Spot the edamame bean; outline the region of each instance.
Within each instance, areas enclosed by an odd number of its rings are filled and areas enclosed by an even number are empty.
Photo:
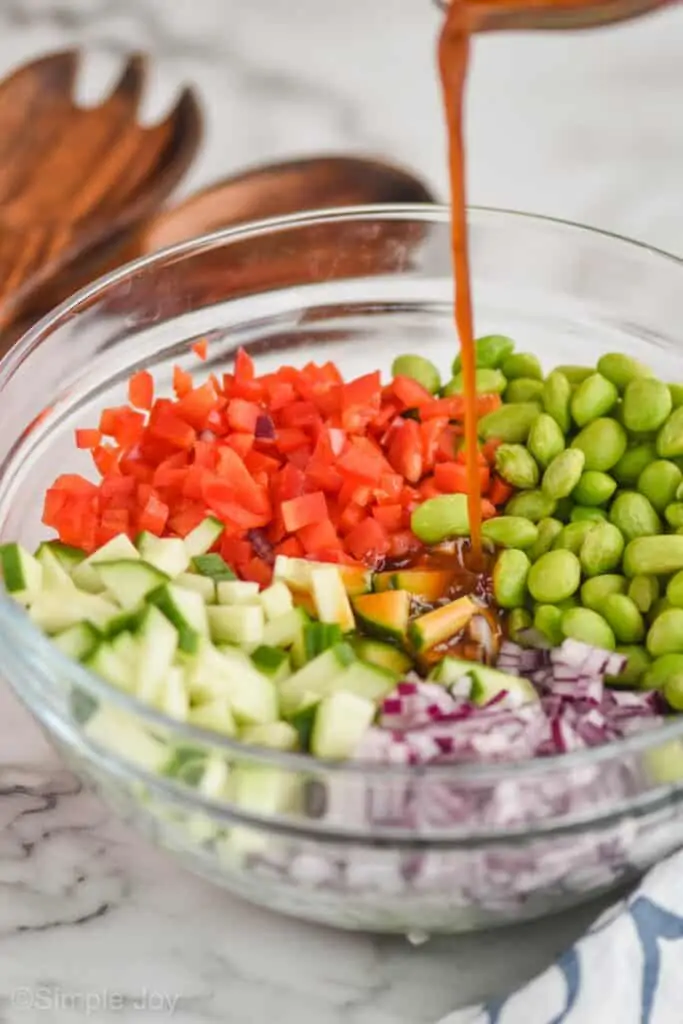
[[[485,521],[482,525],[482,536],[501,547],[510,548],[528,549],[534,545],[538,538],[538,527],[529,520],[518,516],[511,516],[503,515]]]
[[[646,497],[636,492],[624,492],[614,499],[609,514],[610,520],[621,532],[627,541],[640,537],[657,535],[661,532],[662,526],[660,518]]]
[[[411,517],[411,528],[414,534],[426,544],[435,544],[450,537],[468,536],[470,532],[467,498],[465,494],[453,494],[430,498],[415,509]]]
[[[518,489],[534,489],[539,482],[539,471],[536,462],[523,445],[519,444],[502,444],[497,449],[495,455],[495,463],[498,474],[506,481]]]
[[[541,467],[546,468],[554,458],[565,449],[565,438],[557,422],[548,413],[541,413],[533,423],[529,432],[527,443],[528,449],[534,458]]]
[[[507,336],[499,335],[489,335],[478,338],[475,342],[475,352],[476,366],[481,368],[498,369],[503,361],[514,349],[514,341]],[[457,375],[462,369],[461,355],[459,353],[453,364],[452,371],[453,375]]]
[[[625,577],[617,574],[604,574],[590,578],[583,583],[580,593],[582,602],[585,607],[600,611],[608,596],[626,594],[627,584]]]
[[[654,602],[647,616],[648,621],[651,625],[659,615],[668,610],[672,607],[667,597],[666,596],[662,596]]]
[[[683,502],[676,502],[667,506],[664,513],[667,523],[673,528],[677,530],[683,527]]]
[[[662,690],[668,678],[675,676],[683,676],[683,654],[677,653],[670,653],[658,657],[651,663],[642,680],[642,686],[647,689]]]
[[[655,510],[661,513],[669,505],[674,502],[678,488],[683,480],[683,473],[674,463],[668,460],[656,460],[644,468],[637,481],[637,490],[647,498]]]
[[[572,390],[570,382],[565,375],[556,370],[550,373],[545,381],[542,395],[545,412],[555,420],[563,434],[567,434],[571,426],[571,419],[570,406]]]
[[[563,611],[555,605],[545,604],[539,604],[535,610],[533,622],[534,628],[544,636],[550,642],[552,646],[560,646],[564,638],[562,630],[562,625]]]
[[[583,450],[585,457],[585,470],[607,471],[616,464],[626,451],[627,443],[627,437],[623,427],[613,418],[597,418],[582,429],[572,443],[572,448]]]
[[[572,395],[571,404],[571,414],[577,426],[582,427],[594,420],[609,413],[617,401],[618,395],[616,386],[600,373],[594,373],[579,384]]]
[[[530,353],[513,353],[506,356],[500,365],[501,370],[508,380],[514,380],[520,378],[528,378],[542,380],[543,376],[539,360],[536,356]]]
[[[512,609],[523,605],[526,599],[527,585],[527,578],[532,564],[524,552],[511,548],[502,551],[497,558],[493,573],[493,587],[495,600],[501,608]]]
[[[672,410],[672,401],[668,386],[654,378],[638,378],[631,381],[627,386],[624,393],[623,408],[623,421],[627,429],[635,433],[646,433],[657,430],[665,423]]]
[[[624,539],[617,527],[610,523],[596,523],[586,536],[579,555],[584,574],[590,577],[608,573],[619,567],[624,549]]]
[[[584,520],[577,523],[568,523],[557,536],[552,545],[552,550],[568,550],[577,555],[578,555],[588,535],[597,524],[593,521],[588,521]]]
[[[501,394],[505,391],[507,384],[506,379],[498,369],[478,368],[476,372],[475,384],[477,393],[482,394],[496,393]],[[443,394],[447,397],[464,393],[465,387],[462,373],[457,373],[444,387]]]
[[[664,698],[671,708],[677,711],[683,710],[683,675],[677,675],[668,678],[664,685]]]
[[[513,609],[510,613],[508,619],[508,633],[511,640],[516,643],[523,643],[523,638],[522,634],[532,626],[532,618],[530,613],[524,608],[519,607]]]
[[[628,659],[625,667],[618,676],[606,676],[605,680],[609,685],[614,686],[637,687],[652,663],[650,657],[644,648],[639,645],[617,645],[616,651]]]
[[[562,629],[564,636],[606,650],[614,650],[616,646],[616,639],[613,631],[607,621],[599,614],[591,609],[583,608],[574,608],[564,614],[562,620]]]
[[[552,516],[555,510],[555,502],[540,490],[527,490],[515,495],[507,502],[505,509],[507,514],[527,518],[536,524],[542,519]]]
[[[652,462],[658,458],[654,442],[644,442],[629,448],[614,466],[611,473],[621,486],[631,486],[636,484],[642,471]]]
[[[608,353],[600,358],[597,364],[598,371],[605,377],[612,382],[619,391],[623,391],[632,380],[645,377],[652,377],[652,372],[648,367],[637,360],[622,353]]]
[[[483,417],[478,422],[478,434],[484,441],[496,439],[505,443],[523,443],[527,439],[531,426],[540,413],[538,404],[533,403],[519,403],[504,405]]]
[[[574,506],[570,497],[564,497],[558,501],[555,508],[554,517],[560,520],[565,524],[569,523]]]
[[[437,392],[441,385],[441,381],[439,372],[435,365],[428,359],[419,355],[406,354],[397,357],[392,364],[392,376],[404,376],[415,380],[431,393]]]
[[[527,582],[528,589],[534,599],[543,604],[555,604],[572,596],[579,588],[581,577],[581,565],[576,555],[567,550],[551,550],[539,558],[529,571]]]
[[[550,550],[554,541],[563,528],[562,524],[558,519],[547,517],[538,521],[537,528],[538,532],[536,541],[528,552],[531,561],[534,562],[544,554]]]
[[[683,608],[683,571],[679,571],[678,573],[674,574],[667,584],[666,595],[668,601],[671,606]]]
[[[576,486],[582,474],[585,462],[585,456],[582,450],[574,448],[565,450],[555,457],[544,472],[541,486],[544,493],[554,500],[558,500],[569,496]]]
[[[579,504],[589,506],[599,506],[607,503],[616,490],[616,482],[608,473],[592,470],[583,472],[572,494],[573,500]]]
[[[660,593],[659,581],[656,576],[648,575],[637,575],[631,580],[627,591],[628,595],[634,602],[642,614],[647,614],[650,610],[655,602],[659,599]]]
[[[641,614],[634,602],[625,594],[613,593],[606,598],[600,612],[611,628],[616,638],[620,643],[631,644],[639,643],[645,637],[645,623]]]
[[[578,505],[572,509],[570,516],[570,522],[593,521],[607,521],[608,517],[606,512],[602,509],[595,507],[582,506]]]
[[[659,457],[669,459],[683,455],[683,407],[677,407],[671,414],[659,431],[656,441],[656,449]]]
[[[660,613],[653,622],[647,634],[646,644],[648,652],[654,658],[671,653],[683,653],[683,609],[675,608],[668,608]]]
[[[532,378],[518,378],[510,382],[507,386],[504,393],[504,401],[511,403],[535,401],[542,404],[543,382]]]
[[[556,368],[557,372],[563,374],[569,382],[572,387],[576,387],[595,372],[593,368],[585,366],[575,365],[561,365]]]
[[[683,406],[683,385],[677,384],[669,384],[669,389],[672,399],[672,404],[674,409]]]

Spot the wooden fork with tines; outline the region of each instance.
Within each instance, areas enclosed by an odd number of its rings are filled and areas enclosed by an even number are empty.
[[[65,268],[87,250],[94,249],[125,232],[160,207],[190,165],[199,147],[202,133],[201,113],[193,90],[185,87],[172,110],[160,123],[147,127],[138,122],[138,109],[145,82],[145,58],[138,54],[130,57],[114,90],[98,107],[78,107],[73,97],[79,52],[72,50],[49,55],[25,66],[0,83],[0,327],[8,323],[20,308],[23,293]]]

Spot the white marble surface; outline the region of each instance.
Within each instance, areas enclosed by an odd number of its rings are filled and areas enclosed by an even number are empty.
[[[255,910],[191,878],[123,829],[65,773],[33,724],[5,689],[0,689],[0,1023],[25,1024],[41,1021],[137,1021],[146,1013],[171,1014],[179,1021],[250,1024],[428,1024],[458,1005],[508,989],[541,968],[573,938],[596,911],[589,908],[550,922],[478,938],[440,939],[415,950],[402,941],[344,935],[304,926]],[[0,73],[28,55],[81,41],[89,47],[81,85],[83,96],[94,97],[114,75],[122,53],[137,45],[158,57],[146,110],[150,117],[164,108],[181,78],[193,79],[202,91],[208,122],[207,143],[186,190],[248,163],[307,152],[337,150],[386,154],[418,168],[439,191],[444,191],[444,145],[433,65],[436,13],[427,0],[181,0],[3,0],[0,4]],[[479,44],[470,100],[472,201],[564,216],[637,237],[683,256],[683,60],[683,8],[649,21],[587,37],[491,38]]]

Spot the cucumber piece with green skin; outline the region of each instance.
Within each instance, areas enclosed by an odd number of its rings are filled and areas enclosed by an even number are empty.
[[[218,698],[227,699],[238,725],[268,724],[278,719],[278,693],[273,682],[255,668],[250,658],[242,651],[236,648],[224,648],[220,651],[209,643],[204,643],[199,655],[186,669],[186,681],[190,697],[194,701],[206,702]]]
[[[333,565],[313,567],[310,573],[312,593],[320,622],[338,625],[343,632],[349,632],[355,628],[355,619],[345,587],[337,567]]]
[[[266,624],[262,640],[263,645],[277,647],[290,648],[297,641],[301,642],[305,626],[312,620],[302,608],[293,608],[292,611],[271,621]]]
[[[70,576],[75,569],[86,557],[85,553],[80,549],[55,540],[42,542],[36,552],[35,557],[40,561],[40,556],[43,551],[49,551]]]
[[[179,649],[193,655],[199,649],[201,638],[209,636],[209,626],[207,614],[207,607],[198,593],[182,589],[175,584],[167,583],[147,595],[147,602],[157,607],[177,629],[179,636]]]
[[[258,602],[259,598],[259,584],[252,582],[235,580],[233,581],[219,581],[217,584],[217,599],[219,605],[232,605],[253,604]]]
[[[456,635],[464,629],[479,608],[468,596],[463,596],[416,619],[411,623],[409,633],[410,641],[418,652],[427,650]]]
[[[88,738],[106,749],[110,750],[123,760],[132,762],[142,768],[155,774],[161,774],[169,760],[169,753],[167,745],[159,741],[152,736],[128,714],[117,709],[110,708],[97,710],[87,722],[84,731]]]
[[[292,724],[282,721],[278,721],[271,724],[246,727],[241,733],[240,739],[247,744],[285,751],[293,751],[298,748],[299,740],[297,731]]]
[[[453,573],[447,570],[429,569],[408,569],[397,571],[376,573],[373,578],[373,584],[374,590],[380,592],[391,589],[408,591],[412,596],[420,598],[426,601],[434,601],[444,596],[453,581]]]
[[[458,684],[458,695],[470,699],[472,689],[472,679],[469,673],[471,663],[452,656],[446,656],[430,671],[429,680],[450,687]]]
[[[231,643],[249,646],[262,644],[265,623],[263,610],[260,605],[245,605],[222,606],[209,606],[206,610],[211,638],[216,643]]]
[[[323,698],[317,708],[311,738],[311,751],[315,756],[332,760],[341,760],[350,757],[375,717],[375,706],[372,701],[351,693],[341,691]]]
[[[127,660],[108,643],[102,642],[83,662],[84,666],[107,682],[128,693],[134,693],[135,689],[130,667]]]
[[[342,641],[343,637],[341,627],[335,624],[314,621],[304,627],[304,645],[307,662],[312,660],[329,648]]]
[[[179,632],[159,608],[151,605],[145,609],[136,631],[136,638],[138,642],[138,654],[135,667],[135,688],[140,699],[149,703],[156,704],[166,679],[174,663],[179,643]]]
[[[188,572],[189,573],[181,573],[175,580],[176,584],[184,589],[192,590],[200,594],[202,598],[207,605],[216,603],[216,583],[209,577],[200,575],[200,574]]]
[[[291,675],[291,667],[289,657],[286,652],[279,648],[261,645],[252,652],[251,659],[257,670],[277,684]]]
[[[358,624],[363,630],[381,639],[403,641],[407,635],[410,610],[410,596],[407,591],[389,590],[384,592],[362,595],[354,599],[353,605]]]
[[[387,670],[400,676],[412,668],[412,661],[409,656],[390,644],[367,637],[358,637],[352,642],[359,659]]]
[[[280,704],[285,718],[299,710],[304,700],[310,698],[310,694],[319,694],[321,697],[332,691],[336,680],[356,659],[352,648],[346,643],[341,643],[323,653],[300,669],[282,683],[279,689]]]
[[[474,703],[481,706],[486,704],[503,692],[508,695],[505,705],[515,707],[539,699],[536,689],[528,680],[499,671],[477,663],[447,655],[431,674],[430,678],[445,685],[453,685],[465,678],[472,680],[469,694],[463,693],[458,695],[467,696]]]
[[[196,556],[192,560],[192,568],[198,574],[212,579],[214,583],[237,580],[237,576],[232,569],[218,553],[210,553]]]
[[[132,611],[122,611],[109,621],[104,632],[105,639],[111,641],[120,633],[125,632],[136,633],[144,614],[144,609],[136,609]]]
[[[215,517],[209,516],[200,523],[184,537],[183,542],[189,557],[193,558],[206,554],[220,538],[225,528],[223,522]]]
[[[269,622],[289,613],[294,607],[292,596],[287,584],[277,581],[260,593],[260,601],[262,605],[267,622]]]
[[[399,678],[399,674],[369,663],[358,660],[346,668],[337,679],[331,681],[329,692],[345,692],[374,701],[383,700],[394,688]]]
[[[53,641],[63,654],[75,660],[80,661],[87,659],[94,651],[101,640],[101,635],[97,629],[87,622],[83,622],[70,627],[54,636]]]
[[[178,667],[172,667],[167,673],[163,682],[160,694],[156,702],[158,709],[165,714],[182,722],[187,721],[190,709],[189,700],[183,670]]]
[[[29,613],[31,620],[44,632],[48,634],[60,633],[72,626],[87,622],[104,632],[110,623],[120,616],[120,610],[118,606],[100,595],[71,590],[65,591],[42,591],[32,604]]]
[[[226,799],[229,795],[229,771],[228,766],[224,758],[217,754],[212,754],[207,758],[203,772],[197,787],[199,792],[207,798],[215,800]],[[205,838],[210,838],[214,832],[214,827],[210,822],[199,819],[200,832],[205,832]]]
[[[131,610],[137,607],[149,593],[169,581],[169,577],[154,566],[141,559],[134,560],[120,560],[108,562],[98,562],[94,568],[106,589],[124,610]]]
[[[125,663],[128,667],[131,679],[134,684],[135,676],[135,667],[138,661],[139,649],[138,643],[131,633],[126,631],[122,631],[109,642],[112,649]]]
[[[42,591],[44,571],[40,562],[20,545],[16,543],[8,543],[0,546],[0,565],[6,590],[14,600],[25,606],[31,603],[38,594]]]
[[[299,749],[305,752],[309,752],[312,731],[315,719],[316,709],[322,698],[316,694],[310,693],[304,696],[299,707],[289,718],[289,724],[296,730]]]
[[[75,586],[68,571],[49,546],[41,545],[35,556],[37,562],[41,565],[43,570],[42,589],[57,589],[62,591],[75,590]]]
[[[179,538],[159,538],[151,534],[141,534],[137,541],[139,553],[142,559],[162,572],[170,578],[174,578],[187,571],[190,566],[190,557],[185,546],[184,541]]]
[[[141,554],[125,534],[119,534],[78,564],[72,572],[72,579],[78,588],[89,593],[98,594],[105,589],[99,576],[94,568],[98,562],[125,560],[137,560]]]
[[[237,736],[237,726],[228,699],[217,698],[212,701],[191,707],[188,714],[188,720],[191,724],[231,737]]]

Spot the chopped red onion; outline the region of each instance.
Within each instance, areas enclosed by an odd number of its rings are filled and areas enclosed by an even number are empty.
[[[274,423],[271,417],[266,412],[258,415],[255,425],[254,434],[255,438],[265,440],[272,440],[276,437]]]
[[[274,564],[275,559],[275,555],[273,547],[262,529],[258,528],[253,528],[247,532],[246,537],[250,542],[257,556],[270,565]]]

